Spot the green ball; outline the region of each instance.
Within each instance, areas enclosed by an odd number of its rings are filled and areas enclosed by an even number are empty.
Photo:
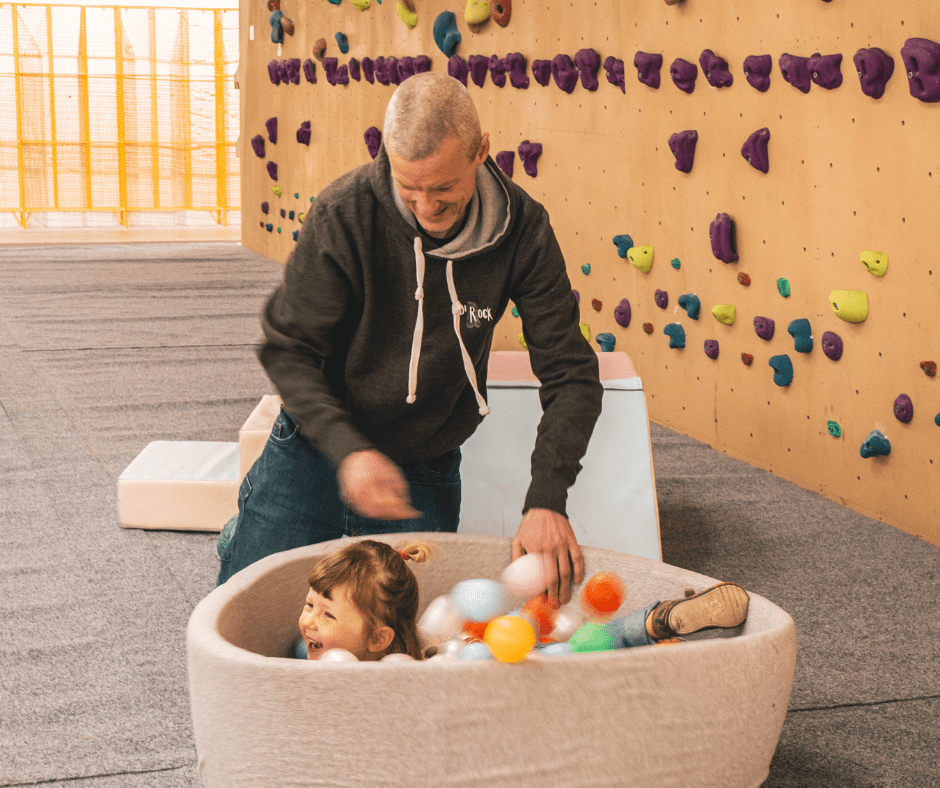
[[[611,650],[616,647],[610,632],[606,626],[592,622],[586,622],[574,633],[568,641],[572,652],[580,653]]]

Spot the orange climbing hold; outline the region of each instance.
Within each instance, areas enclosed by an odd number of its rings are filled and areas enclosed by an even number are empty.
[[[937,364],[932,361],[924,361],[920,363],[920,366],[927,376],[931,377],[935,377],[937,372]]]

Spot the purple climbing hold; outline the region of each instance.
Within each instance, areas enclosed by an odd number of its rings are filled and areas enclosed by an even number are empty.
[[[604,62],[604,67],[606,71],[606,77],[609,83],[619,87],[625,94],[625,67],[623,61],[610,55]]]
[[[335,85],[338,66],[338,58],[326,57],[322,59],[322,64],[327,82],[331,85]]]
[[[664,57],[660,54],[647,53],[639,51],[635,55],[634,64],[638,72],[638,80],[642,83],[655,89],[659,88],[661,79],[660,71]]]
[[[754,317],[754,326],[756,335],[765,341],[769,341],[773,338],[775,330],[775,321],[771,318],[760,316]]]
[[[830,55],[822,55],[816,53],[808,59],[808,66],[813,84],[830,90],[840,87],[843,81],[841,70],[841,64],[843,57],[841,53]]]
[[[572,93],[578,81],[579,74],[577,69],[571,59],[567,54],[558,54],[551,62],[551,67],[552,75],[558,87],[568,94]]]
[[[772,70],[772,58],[770,54],[757,56],[752,55],[745,58],[744,63],[744,72],[746,80],[751,86],[761,92],[766,92],[770,85],[770,74]]]
[[[765,127],[752,133],[745,142],[741,150],[742,155],[752,167],[766,174],[769,170],[769,162],[768,145],[770,137],[770,133],[769,129]]]
[[[708,358],[713,360],[718,358],[719,352],[719,340],[709,339],[704,341],[704,350],[705,354]]]
[[[278,171],[277,164],[272,161],[268,161],[267,166],[267,171],[269,175],[273,180],[277,181]]]
[[[270,81],[275,85],[279,85],[281,81],[278,66],[278,60],[271,60],[268,64],[268,72]]]
[[[386,86],[390,83],[386,61],[386,59],[382,56],[378,56],[373,62],[373,72],[375,81],[382,85]]]
[[[375,159],[381,146],[382,137],[382,133],[376,126],[371,126],[364,132],[364,139],[369,153],[372,159]]]
[[[879,99],[883,96],[887,83],[893,75],[895,66],[894,59],[880,48],[875,47],[858,49],[853,59],[860,82],[862,92],[871,98]]]
[[[303,64],[303,72],[308,83],[315,84],[317,82],[315,65],[312,59],[307,58]]]
[[[525,140],[518,146],[518,152],[523,163],[524,170],[530,177],[537,177],[537,162],[542,152],[542,145],[539,143],[535,143]]]
[[[809,58],[784,53],[780,57],[778,63],[782,75],[785,81],[792,85],[804,93],[809,93],[812,82],[808,63]]]
[[[385,59],[385,72],[388,83],[398,85],[401,83],[401,78],[398,67],[399,60],[391,55]]]
[[[931,103],[940,102],[940,44],[932,40],[921,38],[909,38],[901,49],[902,56],[909,81],[909,88],[912,96],[924,102]]]
[[[277,68],[280,80],[283,84],[289,84],[290,76],[287,61],[277,61]]]
[[[432,60],[426,55],[421,55],[414,57],[414,69],[416,74],[429,72],[432,67]]]
[[[654,301],[657,306],[662,309],[666,309],[668,305],[668,292],[660,289],[657,289],[654,294]]]
[[[580,294],[578,290],[573,289],[572,292],[574,296],[577,303],[579,304],[580,302]]]
[[[505,60],[493,54],[489,60],[488,69],[490,74],[491,82],[496,86],[500,88],[504,87],[507,81],[506,73],[507,65]]]
[[[624,328],[628,327],[630,323],[632,315],[631,305],[628,299],[624,298],[614,310],[614,315],[616,323]]]
[[[460,81],[466,88],[469,74],[469,68],[465,61],[460,56],[455,54],[448,61],[448,75]]]
[[[699,68],[695,64],[681,58],[677,58],[670,66],[670,74],[675,86],[690,95],[694,90]]]
[[[272,144],[276,144],[277,140],[277,117],[271,117],[265,121],[265,126],[268,133],[268,139]]]
[[[733,263],[739,259],[736,249],[736,232],[734,222],[727,213],[719,213],[710,226],[710,237],[712,253],[718,259],[726,263]]]
[[[374,85],[375,78],[374,63],[372,59],[368,57],[364,57],[361,61],[361,67],[363,76],[367,82]]]
[[[526,73],[527,67],[527,62],[525,57],[519,52],[515,52],[507,55],[505,59],[506,69],[509,74],[509,79],[512,86],[518,89],[527,89],[529,85],[529,78]]]
[[[361,66],[359,61],[355,58],[351,58],[348,64],[348,71],[350,78],[356,81],[361,81]]]
[[[292,58],[285,61],[288,74],[288,79],[291,84],[299,84],[300,80],[301,62],[300,58]]]
[[[675,166],[677,170],[688,174],[692,169],[694,161],[695,150],[698,137],[697,131],[693,130],[688,130],[671,135],[669,139],[668,144],[675,158]]]
[[[911,398],[906,394],[901,394],[896,399],[894,403],[894,413],[897,420],[903,423],[909,423],[913,417],[913,404]]]
[[[264,158],[265,154],[264,138],[259,134],[254,136],[251,140],[252,149],[257,157]]]
[[[496,154],[495,160],[500,169],[510,178],[512,178],[514,170],[515,151],[501,151]]]
[[[468,59],[469,70],[471,79],[477,87],[483,87],[489,68],[490,58],[486,56],[476,55],[471,55]]]
[[[599,86],[598,80],[596,76],[600,66],[600,58],[598,53],[594,49],[588,48],[577,51],[574,61],[580,73],[581,84],[586,89],[590,91],[596,91]]]
[[[268,214],[269,210],[269,202],[265,201],[261,203],[261,210],[263,214]]]
[[[298,142],[305,145],[309,145],[311,137],[311,121],[303,121],[296,133],[296,138]]]
[[[706,49],[701,53],[699,61],[706,79],[711,86],[718,88],[730,87],[733,83],[733,77],[728,68],[728,64],[726,60],[713,52],[711,49]]]
[[[837,362],[843,356],[843,341],[839,335],[830,331],[825,331],[822,337],[822,346],[824,354],[830,359]]]
[[[533,75],[537,83],[544,87],[548,85],[551,78],[552,64],[551,60],[535,60],[532,64],[532,69]]]
[[[397,62],[397,68],[400,79],[402,82],[415,74],[414,58],[409,56],[404,56]]]

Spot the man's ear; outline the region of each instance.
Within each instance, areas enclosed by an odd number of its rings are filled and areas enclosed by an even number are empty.
[[[474,160],[474,164],[478,166],[484,163],[489,155],[490,147],[489,135],[488,132],[482,135],[481,140],[481,145],[478,153]]]
[[[389,647],[394,639],[394,632],[389,626],[383,626],[376,629],[369,638],[368,643],[369,652],[376,653],[383,651]]]

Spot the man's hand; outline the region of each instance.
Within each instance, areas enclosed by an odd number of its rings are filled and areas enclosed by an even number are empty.
[[[338,472],[338,480],[341,497],[348,506],[361,516],[383,520],[401,520],[421,517],[422,513],[411,506],[408,484],[400,468],[386,456],[375,449],[354,452],[343,459]]]
[[[552,510],[532,508],[524,515],[517,534],[512,543],[512,560],[530,553],[541,553],[549,597],[565,605],[570,599],[570,584],[582,582],[584,574],[584,562],[572,528],[566,517]]]

